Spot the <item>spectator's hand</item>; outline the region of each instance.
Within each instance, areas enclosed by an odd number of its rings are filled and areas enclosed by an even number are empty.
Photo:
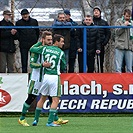
[[[100,54],[101,51],[100,50],[96,50],[96,53],[99,54]]]
[[[82,52],[82,49],[80,48],[79,47],[77,51],[79,52]]]
[[[46,61],[44,62],[43,63],[43,67],[49,68],[51,65],[52,64]]]
[[[130,25],[129,21],[125,21],[125,23],[123,23],[127,26]]]
[[[12,29],[11,32],[12,35],[15,35],[17,31],[16,29]]]

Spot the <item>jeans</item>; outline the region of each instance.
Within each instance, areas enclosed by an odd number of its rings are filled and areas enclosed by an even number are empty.
[[[115,71],[121,73],[122,71],[122,66],[124,57],[125,58],[126,72],[127,72],[131,73],[132,71],[132,64],[133,56],[133,52],[129,50],[125,50],[115,49]]]

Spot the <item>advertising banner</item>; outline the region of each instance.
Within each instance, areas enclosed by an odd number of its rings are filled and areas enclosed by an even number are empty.
[[[62,74],[61,76],[62,90],[62,95],[59,106],[58,105],[59,112],[74,113],[91,113],[91,112],[95,113],[95,112],[99,113],[103,113],[128,112],[133,112],[133,74],[129,74],[125,73],[121,74],[111,73],[104,73],[98,74],[100,73],[92,74],[85,73],[83,74],[78,74],[74,73],[76,74]],[[48,100],[44,103],[43,109],[44,108],[43,112],[48,112],[49,107]]]
[[[0,72],[0,112],[21,112],[22,108],[24,102],[27,97],[27,93],[28,79],[28,74],[1,74]]]

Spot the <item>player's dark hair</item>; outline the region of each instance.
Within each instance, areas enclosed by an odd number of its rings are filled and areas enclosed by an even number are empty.
[[[56,41],[60,42],[60,39],[63,38],[64,40],[64,37],[63,36],[59,34],[55,34],[53,38],[53,43],[57,42]]]
[[[52,37],[52,32],[48,31],[44,31],[42,34],[42,38],[44,38],[45,40],[46,36],[50,36],[51,35]]]
[[[124,12],[124,16],[127,12],[128,15],[131,15],[131,10],[129,9],[125,9]]]

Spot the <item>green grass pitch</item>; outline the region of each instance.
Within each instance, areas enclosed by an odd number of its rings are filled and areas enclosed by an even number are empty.
[[[47,117],[40,117],[40,122],[39,120],[38,126],[33,127],[31,124],[33,120],[33,118],[31,117],[27,117],[27,119],[28,123],[32,126],[28,127],[23,127],[23,126],[18,124],[18,118],[20,117],[1,117],[0,120],[0,133],[133,133],[133,118],[131,117],[61,117],[64,119],[68,119],[69,121],[70,122],[66,124],[61,126],[62,127],[46,127],[45,124],[46,126]]]

